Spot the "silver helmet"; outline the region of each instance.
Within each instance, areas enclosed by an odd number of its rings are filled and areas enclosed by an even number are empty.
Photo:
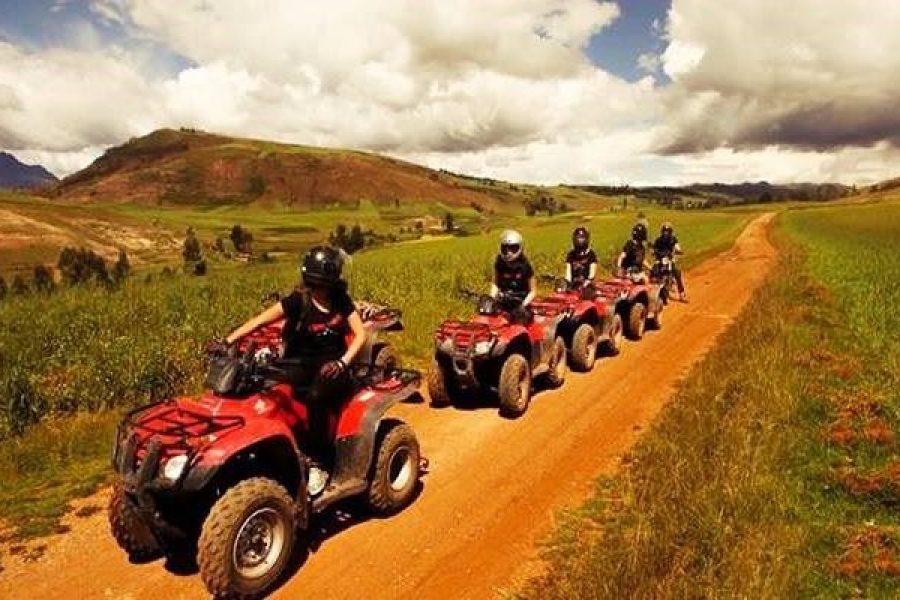
[[[523,251],[524,243],[522,235],[518,231],[512,230],[506,230],[501,234],[500,243],[500,255],[502,259],[508,262],[515,260],[521,256]]]

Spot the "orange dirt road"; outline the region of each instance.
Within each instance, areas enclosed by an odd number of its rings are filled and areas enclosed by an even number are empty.
[[[613,471],[636,437],[660,412],[679,379],[711,346],[752,295],[774,263],[775,253],[767,238],[770,213],[751,222],[732,249],[700,265],[687,275],[692,304],[673,303],[665,312],[663,329],[649,332],[640,343],[628,343],[619,357],[600,359],[591,374],[571,374],[562,389],[538,393],[525,416],[513,421],[501,418],[494,407],[431,409],[427,404],[403,405],[395,412],[412,424],[431,463],[421,495],[410,507],[392,519],[361,521],[334,516],[320,526],[326,530],[294,575],[272,597],[282,599],[491,598],[539,569],[536,544],[552,530],[555,510],[584,501],[597,474]],[[71,532],[43,541],[48,545],[42,558],[27,563],[16,557],[4,556],[4,571],[0,572],[0,599],[100,598],[105,599],[154,599],[207,598],[204,588],[196,573],[183,574],[159,561],[141,565],[131,565],[110,536],[104,512],[83,518],[68,517]],[[87,500],[91,505],[105,504],[106,492]]]

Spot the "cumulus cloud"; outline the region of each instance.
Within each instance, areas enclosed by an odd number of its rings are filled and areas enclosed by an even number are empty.
[[[713,3],[700,0],[674,0],[667,29],[670,44],[663,55],[663,67],[675,84],[663,95],[669,126],[661,133],[656,145],[665,153],[678,154],[711,150],[721,147],[758,150],[776,144],[800,150],[831,151],[850,146],[871,146],[881,141],[900,146],[900,120],[895,107],[900,88],[900,38],[895,34],[900,26],[900,4],[893,0],[847,0],[827,5],[819,0],[741,0]]]
[[[508,179],[546,182],[659,183],[751,179],[858,179],[890,174],[900,141],[900,120],[890,104],[900,90],[900,38],[892,34],[900,23],[900,5],[890,0],[835,0],[828,11],[819,0],[735,0],[731,2],[676,0],[666,20],[655,22],[652,30],[666,42],[666,51],[637,59],[649,76],[632,84],[593,65],[584,52],[592,37],[613,24],[628,3],[596,0],[520,0],[513,2],[422,0],[270,0],[263,4],[240,0],[183,0],[175,11],[170,0],[92,0],[89,7],[101,36],[88,25],[65,46],[27,49],[0,42],[0,146],[65,174],[83,166],[103,148],[163,126],[189,126],[227,134],[377,151],[453,170]],[[664,72],[672,84],[654,82]]]

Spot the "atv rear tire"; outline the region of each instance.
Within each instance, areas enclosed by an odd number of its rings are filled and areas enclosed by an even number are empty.
[[[618,355],[622,350],[624,339],[624,327],[621,315],[615,314],[607,334],[608,337],[604,344],[604,349],[605,353],[611,356]]]
[[[560,387],[564,384],[566,376],[568,372],[568,354],[563,337],[555,337],[554,344],[547,374],[547,381],[551,387],[556,388]]]
[[[444,407],[452,404],[454,390],[453,383],[448,377],[443,366],[435,359],[427,373],[426,380],[429,395],[432,407]]]
[[[401,368],[401,363],[399,355],[391,345],[386,344],[377,348],[376,352],[373,358],[373,365],[375,366],[389,371]]]
[[[647,310],[646,306],[640,302],[635,302],[629,309],[626,333],[629,338],[633,340],[640,340],[643,336],[645,330]]]
[[[113,488],[113,492],[108,507],[108,519],[114,537],[119,545],[133,561],[142,562],[157,558],[162,555],[162,550],[151,529],[141,519],[133,502],[127,495],[121,483],[116,483]]]
[[[574,367],[579,371],[586,372],[592,369],[596,359],[597,343],[597,337],[593,326],[586,323],[581,325],[577,328],[573,337],[572,346],[572,362]]]
[[[530,365],[523,355],[515,353],[508,356],[501,369],[498,387],[498,393],[501,415],[508,417],[518,417],[526,411],[530,402],[532,377]]]
[[[376,452],[370,472],[370,482],[367,497],[367,503],[372,512],[381,516],[390,515],[406,507],[413,499],[420,473],[420,447],[413,431],[407,424],[397,421],[382,423],[381,440],[376,446]]]
[[[296,537],[297,509],[291,497],[280,484],[268,478],[252,478],[240,482],[228,490],[213,506],[203,525],[199,539],[197,560],[201,577],[209,592],[216,597],[244,599],[258,598],[266,594],[281,576],[290,559]]]

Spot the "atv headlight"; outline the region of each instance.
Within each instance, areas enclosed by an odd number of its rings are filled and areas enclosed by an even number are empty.
[[[447,353],[451,352],[453,349],[453,340],[450,336],[445,338],[439,338],[437,341],[437,348],[441,351]]]
[[[177,455],[167,460],[164,464],[162,470],[162,478],[172,481],[175,481],[179,479],[183,473],[188,463],[188,455]]]
[[[475,344],[475,349],[474,347],[475,354],[488,354],[491,350],[493,345],[493,341],[480,341]]]

